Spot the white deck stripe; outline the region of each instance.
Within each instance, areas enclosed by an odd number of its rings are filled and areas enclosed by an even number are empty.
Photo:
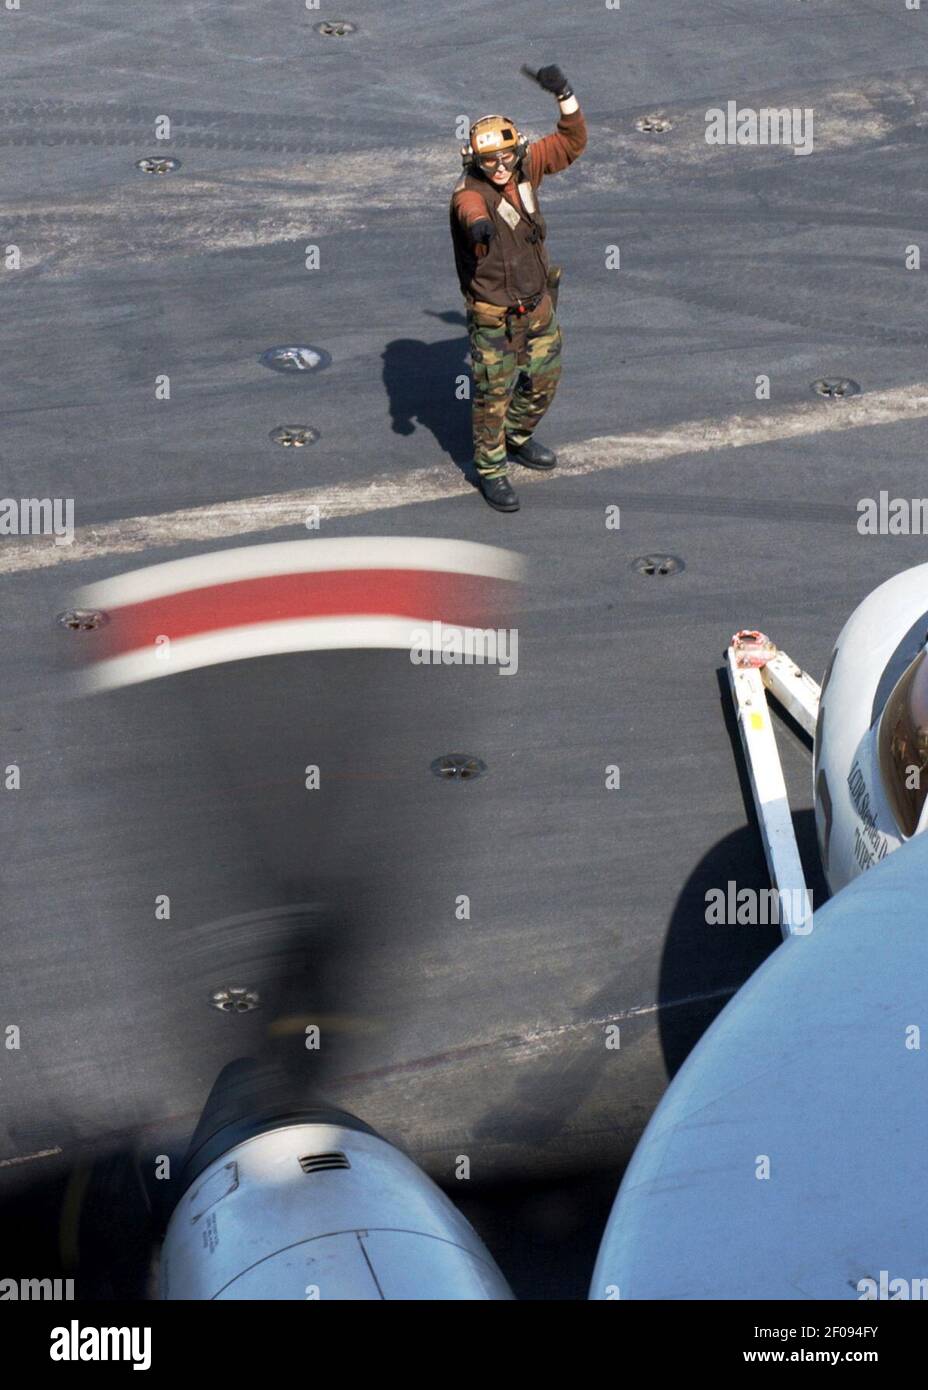
[[[484,506],[449,461],[432,467],[380,475],[372,480],[249,498],[77,529],[72,546],[56,545],[50,536],[19,541],[0,537],[0,575],[168,546],[215,541],[304,524],[310,507],[319,506],[323,521],[467,495],[473,505]],[[668,428],[595,438],[559,448],[559,475],[572,476],[712,452],[928,417],[928,383],[919,383],[839,401],[811,401],[779,411],[756,411],[749,416],[687,421]],[[519,469],[519,487],[533,486],[544,477]]]

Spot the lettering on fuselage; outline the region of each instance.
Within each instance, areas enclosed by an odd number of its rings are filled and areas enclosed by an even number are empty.
[[[855,760],[847,779],[850,796],[862,824],[854,829],[854,856],[859,868],[864,871],[883,859],[889,851],[889,844],[885,835],[876,827],[876,816],[871,805],[870,795],[858,761]]]

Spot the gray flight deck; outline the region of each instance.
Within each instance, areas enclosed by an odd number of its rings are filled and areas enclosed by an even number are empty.
[[[0,495],[75,499],[76,545],[0,537],[1,768],[20,767],[21,788],[1,790],[0,1039],[16,1024],[21,1047],[0,1049],[0,1195],[7,1241],[1,1275],[73,1272],[84,1295],[144,1291],[148,1203],[164,1214],[172,1185],[151,1179],[154,1154],[181,1155],[221,1066],[255,1055],[401,1145],[461,1203],[522,1297],[583,1297],[613,1189],[669,1077],[722,1004],[780,939],[776,928],[706,926],[706,889],[764,885],[764,864],[721,671],[730,634],[760,626],[818,679],[843,620],[876,583],[925,558],[925,538],[858,535],[858,499],[925,492],[926,274],[906,266],[907,246],[927,254],[928,14],[897,0],[622,0],[622,5],[353,0],[330,12],[283,0],[22,3],[0,11],[0,255],[18,246],[21,266],[0,272]],[[310,535],[274,498],[303,490],[323,507],[322,536],[447,537],[511,547],[529,562],[518,613],[519,671],[414,667],[401,652],[309,653],[215,667],[84,700],[70,697],[66,676],[93,637],[55,625],[76,586],[186,554]],[[555,128],[557,104],[519,73],[521,64],[559,63],[575,87],[590,129],[587,152],[541,190],[552,259],[563,265],[564,375],[540,438],[563,452],[564,471],[545,479],[512,467],[524,506],[514,517],[491,512],[468,482],[469,404],[455,397],[468,350],[446,212],[460,166],[457,121],[502,110],[535,138]],[[814,110],[814,151],[705,143],[705,112],[726,105]],[[782,722],[780,741],[805,861],[818,898],[807,740]],[[275,374],[258,362],[266,348],[293,343],[324,348],[332,363],[317,374]],[[487,773],[463,785],[433,778],[431,760],[457,750],[483,758]],[[257,990],[261,1007],[232,1017],[210,1006],[211,991],[232,984]],[[189,540],[169,513],[215,507],[211,538]],[[854,378],[864,393],[857,403],[813,396],[816,378]],[[301,451],[271,443],[270,430],[308,423],[321,438]],[[633,570],[637,555],[680,556],[686,569],[661,579]],[[163,177],[137,171],[138,158],[169,154],[182,163]],[[327,18],[354,21],[354,34],[327,38],[313,27]],[[638,131],[635,120],[656,112],[673,123],[664,134]],[[692,446],[651,447],[690,422]],[[323,768],[320,791],[302,787],[309,763]],[[323,1029],[318,1053],[303,1046],[311,1022]],[[755,399],[757,376],[770,376],[770,400]]]

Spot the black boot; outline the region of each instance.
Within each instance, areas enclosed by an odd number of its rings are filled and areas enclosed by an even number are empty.
[[[527,467],[539,470],[551,470],[557,465],[557,458],[554,452],[545,446],[538,443],[531,436],[523,445],[517,446],[507,442],[508,452],[511,458]]]
[[[489,505],[498,511],[511,512],[518,511],[520,504],[518,498],[506,475],[501,475],[494,477],[479,477],[479,486],[483,496]]]

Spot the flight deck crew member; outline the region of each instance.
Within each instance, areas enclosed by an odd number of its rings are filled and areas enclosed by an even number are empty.
[[[556,131],[530,144],[506,116],[486,115],[471,126],[468,144],[461,149],[464,173],[453,191],[450,218],[457,275],[466,301],[473,383],[472,420],[475,465],[481,492],[489,505],[500,511],[517,511],[520,503],[507,477],[507,455],[530,468],[549,470],[556,466],[556,454],[533,439],[534,431],[553,400],[560,373],[561,334],[555,311],[559,270],[550,268],[545,247],[546,225],[538,207],[537,190],[545,176],[565,170],[583,151],[587,142],[586,122],[565,76],[557,66],[549,66],[528,74],[558,99],[560,114]]]

